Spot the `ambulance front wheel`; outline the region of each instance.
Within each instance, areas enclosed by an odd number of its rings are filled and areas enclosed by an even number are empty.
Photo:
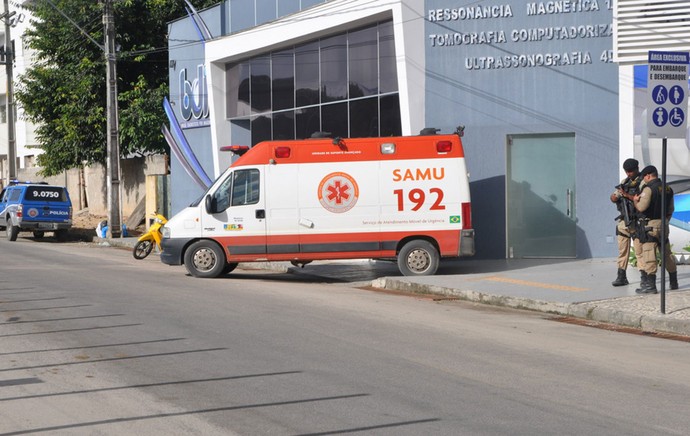
[[[187,270],[192,276],[202,278],[216,278],[223,274],[227,264],[224,252],[218,244],[212,241],[206,240],[202,240],[194,243],[186,250],[184,257],[184,264]]]
[[[423,240],[413,240],[406,243],[400,251],[398,255],[397,261],[399,269],[404,276],[417,276],[432,275],[437,271],[440,261],[440,256],[438,250],[430,242]]]

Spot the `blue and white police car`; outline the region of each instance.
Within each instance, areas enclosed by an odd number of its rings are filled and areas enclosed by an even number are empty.
[[[68,232],[72,225],[72,205],[67,189],[61,186],[56,186],[43,183],[19,182],[14,181],[0,192],[0,229],[5,229],[8,241],[15,241],[20,231],[32,231],[35,238],[42,238],[45,232],[53,232],[57,240],[66,240]]]

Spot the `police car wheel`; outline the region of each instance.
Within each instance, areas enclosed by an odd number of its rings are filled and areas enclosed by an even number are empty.
[[[406,276],[416,276],[433,275],[438,268],[440,261],[440,257],[437,249],[429,242],[422,240],[414,240],[405,244],[398,254],[398,267],[402,274]]]
[[[19,227],[12,225],[8,223],[7,227],[6,228],[6,235],[8,240],[11,241],[16,241],[19,231]]]
[[[212,241],[203,240],[193,243],[186,251],[184,257],[184,264],[187,270],[192,276],[202,278],[214,278],[220,276],[223,272],[227,264],[224,253],[220,246]]]

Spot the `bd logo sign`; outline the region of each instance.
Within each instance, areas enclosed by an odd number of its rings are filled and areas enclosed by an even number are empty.
[[[359,195],[359,190],[356,181],[348,174],[341,172],[334,172],[324,177],[320,183],[318,190],[318,198],[321,205],[327,210],[334,213],[344,213],[351,209],[357,202]]]
[[[179,78],[180,114],[185,121],[180,124],[184,128],[198,127],[210,125],[208,100],[206,78],[204,65],[198,65],[196,69],[196,77],[190,81],[187,76],[187,69],[185,68],[180,71]]]

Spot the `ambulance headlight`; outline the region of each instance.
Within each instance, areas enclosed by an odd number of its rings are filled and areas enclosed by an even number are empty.
[[[166,239],[170,238],[170,228],[163,226],[162,229],[162,236],[165,240]]]

